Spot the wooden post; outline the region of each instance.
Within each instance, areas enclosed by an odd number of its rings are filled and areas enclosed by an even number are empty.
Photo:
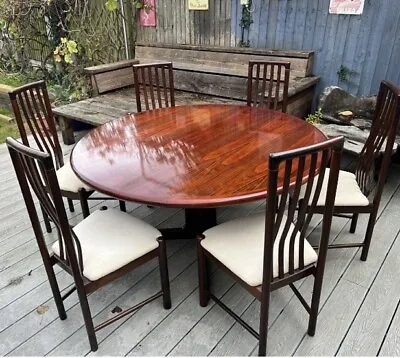
[[[71,119],[60,116],[58,116],[59,122],[61,128],[63,141],[65,145],[70,145],[75,143],[75,139],[73,129],[71,125]]]
[[[135,53],[136,31],[136,24],[137,18],[135,11],[132,7],[132,3],[129,1],[124,1],[124,7],[125,19],[128,41],[129,58],[134,58]]]

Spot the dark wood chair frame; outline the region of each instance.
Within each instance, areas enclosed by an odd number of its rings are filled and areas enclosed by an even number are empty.
[[[347,248],[362,247],[361,260],[365,261],[368,255],[374,228],[385,183],[387,178],[400,117],[400,88],[387,81],[382,81],[379,90],[376,109],[374,114],[373,123],[369,136],[360,154],[355,172],[357,182],[363,194],[368,197],[373,192],[373,197],[368,206],[334,206],[334,215],[351,219],[350,233],[354,233],[356,229],[359,214],[369,214],[369,218],[365,237],[363,243],[335,244],[330,244],[328,248]],[[375,163],[380,159],[380,173],[375,173]],[[386,146],[384,152],[381,158],[380,157],[381,149],[386,140]],[[317,212],[323,212],[324,207],[316,207]],[[377,174],[377,182],[374,180]]]
[[[133,65],[133,69],[135,86],[135,90],[137,105],[137,111],[142,113],[142,98],[144,101],[145,110],[152,110],[157,108],[170,107],[175,107],[175,101],[174,84],[173,67],[172,62],[164,62],[160,63],[142,64]]]
[[[45,81],[42,80],[19,87],[10,92],[9,95],[13,110],[16,120],[23,144],[29,146],[27,131],[24,123],[26,123],[33,138],[40,151],[45,151],[53,157],[55,162],[55,168],[58,169],[64,165],[63,153],[59,141]],[[77,193],[63,190],[61,192],[63,197],[67,198],[70,211],[74,213],[74,207],[73,200],[79,200],[82,208],[82,213],[84,218],[90,214],[88,204],[88,200],[100,200],[113,199],[109,197],[90,197],[94,192],[94,190],[87,191],[82,187]],[[44,210],[42,211],[47,232],[51,232],[51,227],[49,219]],[[126,212],[126,206],[124,201],[120,201],[120,209]]]
[[[242,280],[202,247],[201,242],[206,236],[198,236],[199,287],[200,305],[204,307],[211,298],[256,338],[259,339],[259,355],[266,355],[270,293],[279,288],[289,285],[302,304],[310,315],[308,329],[308,334],[313,336],[315,332],[327,250],[333,211],[333,207],[340,164],[340,159],[344,141],[342,136],[319,144],[304,148],[270,155],[269,161],[267,207],[265,217],[265,229],[263,275],[262,285],[254,287],[249,285]],[[218,267],[222,268],[249,292],[261,302],[260,329],[258,333],[209,291],[210,280],[208,266],[209,260],[215,261]],[[304,266],[304,243],[306,232],[312,217],[322,186],[323,178],[330,157],[331,159],[331,168],[323,220],[317,263]],[[310,307],[293,284],[296,281],[310,275],[315,277],[311,305]],[[278,277],[273,278],[273,249],[280,225],[284,225],[284,230],[279,244],[278,267]],[[311,204],[310,209],[304,208],[299,211],[295,221],[296,203],[298,202],[303,178],[305,173],[309,174],[306,186],[306,193],[303,201]],[[301,232],[299,240],[299,269],[294,268],[295,233]],[[285,239],[289,240],[289,272],[284,275],[284,243]],[[282,190],[278,190],[278,173],[280,164],[284,166],[285,175]],[[290,175],[292,171],[297,169],[296,184],[290,184]],[[287,211],[287,222],[284,217],[289,192],[293,193]],[[289,227],[293,222],[295,229],[289,238]],[[316,186],[315,194],[311,193],[314,182]],[[278,193],[282,195],[278,202]]]
[[[92,351],[97,351],[98,345],[95,332],[109,325],[117,320],[130,314],[152,301],[162,296],[164,308],[168,310],[171,306],[171,302],[165,241],[162,236],[158,238],[159,247],[106,276],[94,281],[88,280],[83,274],[83,259],[80,241],[69,224],[57,179],[53,160],[49,154],[24,145],[9,136],[6,141],[26,205],[54,298],[60,319],[64,321],[67,317],[63,301],[76,290],[78,295],[89,340]],[[133,307],[123,311],[95,327],[92,318],[88,302],[87,295],[148,261],[158,257],[161,277],[161,291],[157,293]],[[56,225],[60,250],[59,256],[48,251],[32,196],[31,188],[38,198],[43,209]],[[52,267],[57,264],[72,276],[76,285],[62,296]]]
[[[288,101],[288,93],[290,73],[290,62],[258,61],[249,61],[248,70],[247,101],[248,106],[265,107],[275,110],[279,110],[280,89],[283,83],[283,89],[282,100],[280,110],[286,113]]]

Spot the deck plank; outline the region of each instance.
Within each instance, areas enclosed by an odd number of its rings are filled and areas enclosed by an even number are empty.
[[[400,249],[400,240],[394,240],[393,245],[387,257],[369,290],[367,295],[348,332],[342,343],[338,354],[339,356],[358,355],[377,355],[384,339],[392,317],[395,313],[399,301],[400,291],[399,279],[400,265],[399,255]]]
[[[98,356],[109,355],[256,355],[258,342],[212,301],[206,308],[198,307],[197,269],[195,243],[188,241],[168,241],[168,249],[173,305],[171,310],[164,310],[159,299],[134,314],[98,332],[100,345],[98,352],[91,354],[76,294],[66,301],[68,320],[59,320],[23,202],[5,144],[0,146],[0,218],[0,355],[94,355]],[[396,238],[400,230],[400,166],[392,165],[383,195],[368,262],[360,262],[358,249],[329,250],[316,335],[310,338],[306,333],[308,316],[288,287],[272,294],[268,353],[282,355],[377,355],[399,355],[400,289],[396,281],[400,271],[400,264],[397,259],[400,253],[400,244]],[[126,307],[159,289],[159,276],[156,262],[150,262],[91,295],[89,300],[96,323],[111,315],[110,310],[116,306]],[[254,327],[258,328],[259,304],[237,284],[233,285],[231,279],[217,270],[213,281],[219,296]],[[159,227],[174,227],[184,224],[184,211],[177,209],[153,208],[128,202],[128,210],[131,214]],[[331,238],[342,243],[364,238],[367,217],[361,215],[356,233],[350,235],[348,219],[334,218]],[[224,222],[240,216],[264,211],[265,201],[258,202],[217,209],[218,222]],[[320,234],[320,217],[315,217],[309,231],[311,241]],[[312,286],[312,278],[298,282],[299,290],[309,297]],[[72,224],[76,224],[82,219],[80,205],[76,202],[74,214],[67,212]],[[90,201],[91,211],[104,204],[115,207],[119,204],[116,200]],[[57,275],[62,286],[69,286],[73,280],[64,272],[57,268]],[[48,306],[49,310],[42,316],[35,309],[40,305]],[[342,166],[352,166],[352,157],[344,156]],[[64,154],[67,159],[73,147],[62,145]],[[46,236],[48,246],[55,238],[54,233]]]

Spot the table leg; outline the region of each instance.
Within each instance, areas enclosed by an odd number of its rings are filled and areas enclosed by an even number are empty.
[[[216,208],[203,208],[199,209],[185,209],[185,223],[184,227],[180,228],[174,228],[160,229],[165,239],[193,239],[197,237],[195,236],[202,233],[206,230],[216,225],[217,224],[216,215]]]
[[[65,118],[66,117],[59,116],[59,123],[61,127],[63,142],[67,145],[73,144],[75,143],[75,139],[73,129],[71,125],[71,119]]]

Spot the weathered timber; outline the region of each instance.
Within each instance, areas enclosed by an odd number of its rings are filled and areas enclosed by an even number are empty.
[[[92,95],[96,95],[110,91],[134,85],[132,73],[132,65],[139,63],[137,60],[125,60],[109,64],[106,64],[85,68],[85,72],[90,76],[92,87]]]
[[[175,97],[177,105],[205,103],[230,103],[238,101],[245,103],[247,91],[248,61],[253,60],[286,61],[291,62],[291,77],[289,85],[288,113],[302,118],[309,112],[315,87],[320,78],[311,75],[314,53],[305,51],[286,51],[262,49],[241,49],[225,47],[196,46],[184,45],[172,45],[149,43],[144,44],[138,43],[136,47],[136,59],[128,60],[86,68],[85,72],[90,76],[92,87],[92,98],[75,103],[55,108],[54,113],[58,118],[62,131],[63,140],[65,144],[73,144],[75,140],[71,121],[75,120],[97,126],[129,113],[137,112],[135,96],[133,89],[134,81],[132,66],[138,62],[143,63],[166,61],[172,61],[174,69]],[[212,24],[204,24],[207,28]]]
[[[288,51],[248,48],[239,48],[183,45],[155,43],[136,43],[136,58],[142,63],[146,63],[162,61],[172,61],[174,69],[175,88],[179,90],[244,101],[247,93],[248,64],[250,60],[256,60],[290,62],[291,66],[289,85],[288,113],[298,116],[303,117],[309,112],[315,87],[319,80],[317,76],[312,76],[312,70],[314,55],[313,51]]]
[[[54,114],[58,119],[61,127],[63,140],[64,144],[71,144],[75,143],[75,139],[73,129],[70,121],[75,120],[97,126],[101,125],[111,120],[122,117],[128,113],[133,113],[137,112],[136,102],[134,89],[131,87],[123,90],[109,92],[105,94],[70,104],[58,107],[52,110]],[[179,91],[175,91],[176,103],[178,105],[209,103],[231,103],[236,101],[220,98]]]

